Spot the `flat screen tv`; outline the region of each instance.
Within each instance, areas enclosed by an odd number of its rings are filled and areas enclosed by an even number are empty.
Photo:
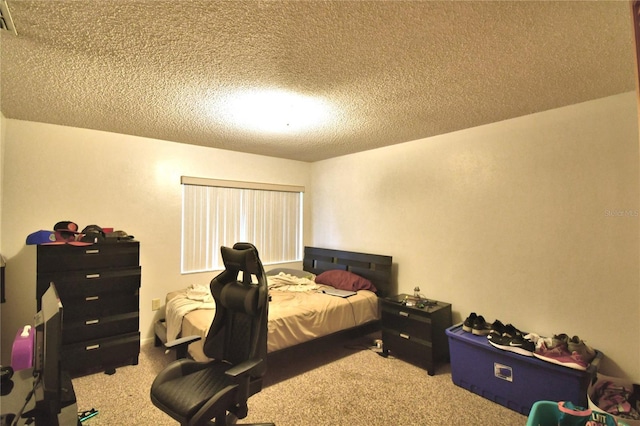
[[[62,379],[61,370],[62,328],[63,307],[54,284],[50,283],[49,287],[40,300],[41,309],[35,316],[35,326],[34,367],[36,411],[47,418],[56,419],[61,410],[61,383]]]

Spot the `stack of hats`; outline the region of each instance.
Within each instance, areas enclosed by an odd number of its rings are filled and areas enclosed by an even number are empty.
[[[80,235],[78,226],[76,223],[69,221],[61,221],[54,225],[53,231],[45,230],[40,230],[28,235],[26,239],[26,244],[30,245],[41,244],[48,244],[52,245],[57,244],[66,244],[82,246],[83,245],[90,245],[91,243],[79,241],[77,236]]]
[[[26,239],[26,245],[33,245],[43,244],[52,245],[59,245],[66,244],[78,246],[83,246],[110,241],[115,241],[123,239],[133,239],[133,236],[129,236],[123,231],[117,231],[113,232],[113,228],[109,228],[107,233],[102,227],[95,225],[88,225],[80,232],[77,224],[71,221],[61,221],[54,225],[53,231],[45,230],[39,230],[28,235]]]

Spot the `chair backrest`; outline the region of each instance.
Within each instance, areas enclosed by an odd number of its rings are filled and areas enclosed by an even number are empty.
[[[204,343],[204,352],[208,357],[228,362],[234,365],[249,359],[259,358],[266,361],[267,348],[268,289],[266,276],[256,248],[251,243],[236,243],[233,248],[221,247],[225,270],[211,281],[210,286],[216,305],[216,310],[213,321]],[[257,371],[251,373],[253,377],[261,377],[266,371],[266,362],[262,362]]]

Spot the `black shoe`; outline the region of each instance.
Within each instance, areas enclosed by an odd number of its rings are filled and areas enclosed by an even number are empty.
[[[490,332],[490,334],[496,334],[500,336],[504,333],[506,332],[506,327],[501,321],[496,319],[491,325]]]
[[[506,338],[513,338],[518,336],[522,337],[522,333],[511,324],[504,325],[497,319],[491,326],[490,334],[486,337],[490,340],[498,341],[499,339]]]
[[[489,334],[490,332],[491,326],[488,324],[486,322],[482,315],[478,316],[477,316],[473,323],[472,329],[472,333],[475,335],[481,335],[485,336]]]
[[[499,336],[493,334],[488,336],[488,340],[491,345],[499,349],[516,353],[526,356],[534,356],[533,354],[535,350],[535,344],[530,340],[526,339],[520,334],[513,337],[507,335]]]
[[[472,332],[473,324],[477,317],[476,313],[472,312],[464,321],[462,327],[463,331],[471,333]]]
[[[522,333],[519,329],[515,328],[512,324],[508,324],[504,326],[503,336],[504,335],[511,337],[523,336],[526,333]]]

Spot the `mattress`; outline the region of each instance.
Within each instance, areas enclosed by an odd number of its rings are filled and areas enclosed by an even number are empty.
[[[371,322],[379,319],[378,297],[373,292],[359,289],[355,295],[345,298],[324,294],[322,290],[331,287],[318,284],[318,290],[301,292],[271,289],[269,293],[271,297],[268,319],[268,352],[274,352],[324,336]],[[203,340],[190,344],[188,351],[191,357],[197,361],[204,361],[208,359],[201,348],[215,313],[215,309],[196,309],[183,315],[180,336],[201,336]],[[184,290],[168,293],[166,297],[167,302],[183,294]]]

